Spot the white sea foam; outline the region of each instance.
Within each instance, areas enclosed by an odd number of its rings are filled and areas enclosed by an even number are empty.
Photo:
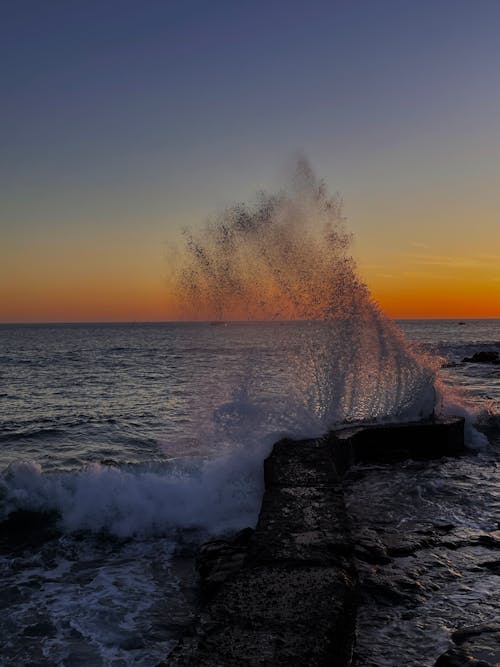
[[[55,511],[59,513],[61,527],[68,532],[80,530],[105,531],[120,537],[165,534],[174,529],[196,528],[214,532],[221,532],[255,524],[263,488],[262,465],[264,451],[252,453],[240,450],[219,458],[175,466],[167,465],[147,470],[111,467],[93,464],[79,471],[44,474],[38,464],[27,462],[12,464],[0,479],[1,510],[4,518],[14,510],[22,509],[42,512]]]
[[[459,416],[464,417],[465,421],[465,443],[468,448],[472,450],[476,450],[481,449],[488,445],[488,440],[486,436],[476,428],[475,424],[480,420],[481,414],[484,408],[484,401],[473,400],[471,396],[467,393],[465,389],[458,386],[452,386],[437,380],[436,385],[438,395],[438,411],[444,415]]]

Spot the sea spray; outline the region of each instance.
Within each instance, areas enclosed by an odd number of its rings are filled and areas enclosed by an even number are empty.
[[[324,183],[318,180],[307,161],[301,157],[288,187],[274,194],[259,192],[253,205],[236,204],[208,221],[200,230],[185,232],[185,252],[178,270],[176,287],[178,301],[186,304],[185,318],[220,321],[245,320],[303,321],[303,325],[294,329],[295,341],[290,345],[289,330],[275,331],[275,346],[288,348],[289,382],[282,388],[286,398],[281,406],[272,408],[262,397],[263,390],[260,378],[245,376],[244,392],[264,421],[272,422],[276,429],[303,435],[317,435],[340,423],[381,420],[402,421],[429,417],[435,409],[436,395],[434,384],[436,364],[430,357],[417,352],[405,339],[398,327],[384,316],[357,273],[355,262],[349,251],[351,240],[342,211],[342,202],[338,195],[329,196]],[[243,387],[234,387],[233,394],[241,394]],[[247,366],[256,368],[254,359]]]

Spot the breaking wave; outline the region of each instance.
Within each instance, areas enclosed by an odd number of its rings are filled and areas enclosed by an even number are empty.
[[[11,465],[0,478],[0,522],[17,510],[45,513],[57,512],[59,528],[64,532],[87,531],[108,533],[118,537],[167,535],[179,528],[214,532],[225,532],[256,523],[263,486],[261,462],[266,453],[247,455],[240,451],[232,456],[174,467],[170,464],[123,468],[94,464],[78,471],[51,473],[43,473],[38,463],[22,462]]]

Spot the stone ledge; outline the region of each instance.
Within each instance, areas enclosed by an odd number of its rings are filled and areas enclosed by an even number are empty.
[[[241,557],[237,545],[222,544],[234,560],[235,552],[240,568],[218,566],[217,574],[223,573],[211,588],[212,597],[206,601],[199,622],[192,635],[183,639],[161,665],[165,666],[214,666],[300,665],[342,667],[350,666],[355,634],[357,589],[358,585],[353,556],[354,549],[347,519],[340,476],[353,464],[364,461],[393,461],[405,458],[429,459],[461,453],[464,448],[464,419],[446,418],[408,424],[380,425],[339,430],[319,439],[298,441],[284,440],[277,443],[264,463],[265,491],[257,527],[249,538],[246,556]]]
[[[449,456],[455,456],[464,452],[465,448],[464,437],[464,418],[442,416],[423,421],[398,424],[380,424],[341,429],[330,432],[329,437],[332,448],[335,465],[339,473],[343,474],[353,465],[364,462],[390,463],[406,459],[429,460]]]

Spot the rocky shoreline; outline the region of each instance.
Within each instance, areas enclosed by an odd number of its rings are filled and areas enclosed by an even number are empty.
[[[265,491],[258,523],[254,531],[247,529],[229,540],[212,540],[201,547],[197,561],[203,595],[202,609],[191,634],[184,637],[161,665],[329,665],[335,667],[371,664],[356,646],[356,633],[362,634],[367,614],[383,620],[388,607],[398,605],[410,609],[409,598],[419,594],[420,579],[397,559],[438,544],[457,545],[461,537],[448,526],[422,527],[413,534],[384,533],[383,527],[357,526],[346,508],[345,488],[353,464],[363,462],[393,462],[408,458],[424,460],[459,454],[464,450],[463,418],[449,418],[409,424],[346,429],[316,440],[279,441],[264,464]],[[464,629],[451,635],[454,643],[436,662],[436,667],[492,667],[499,660],[490,649],[500,637],[500,627],[491,625]],[[500,545],[493,536],[484,547],[493,551]]]

